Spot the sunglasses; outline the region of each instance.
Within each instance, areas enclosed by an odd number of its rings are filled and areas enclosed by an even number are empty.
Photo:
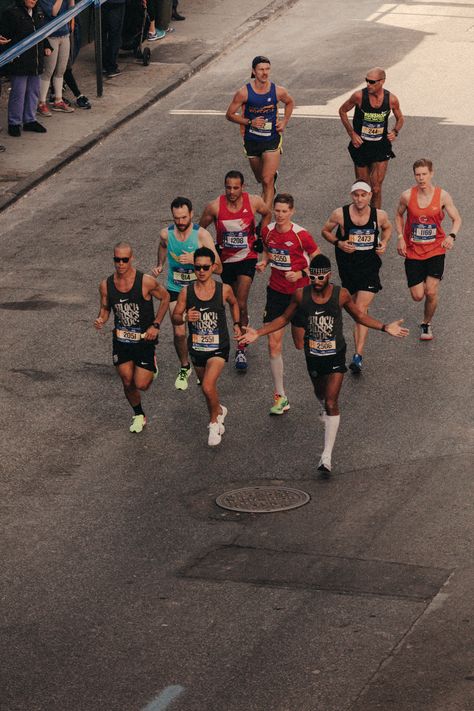
[[[365,78],[365,82],[370,85],[372,85],[382,80],[380,79],[375,80],[371,79]]]
[[[128,263],[130,259],[130,257],[120,257],[114,256],[112,260],[116,263],[124,262],[122,263]]]
[[[208,271],[209,271],[212,265],[194,265],[194,270],[197,271],[201,271],[203,270],[207,272]]]
[[[324,272],[326,273],[314,274],[310,274],[310,280],[314,281],[317,280],[322,281],[331,273],[329,272]]]

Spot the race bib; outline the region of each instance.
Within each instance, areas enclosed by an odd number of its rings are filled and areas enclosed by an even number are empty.
[[[385,122],[378,122],[376,123],[363,121],[362,126],[361,134],[361,138],[366,141],[378,141],[382,139],[384,131]]]
[[[198,332],[192,334],[192,346],[193,350],[200,351],[210,351],[219,349],[219,333],[203,333],[198,331]]]
[[[266,121],[263,128],[257,128],[250,126],[249,129],[249,134],[262,138],[270,138],[272,135],[272,121]]]
[[[248,247],[248,234],[242,230],[238,232],[225,232],[223,236],[223,248],[234,249],[239,250]]]
[[[310,338],[308,343],[309,347],[310,355],[316,356],[335,355],[336,353],[336,342],[334,339],[328,340],[316,340]]]
[[[141,332],[139,328],[130,328],[128,329],[116,329],[115,334],[118,341],[125,343],[139,342],[141,338]]]
[[[270,255],[270,259],[271,267],[281,270],[287,271],[291,271],[291,260],[289,250],[278,249],[270,247],[268,250]]]
[[[437,228],[436,224],[429,224],[413,223],[412,226],[411,237],[411,241],[414,243],[428,244],[434,242],[436,239],[437,232]]]
[[[348,240],[356,249],[361,251],[373,249],[375,242],[375,234],[374,230],[370,229],[354,229],[350,230]]]
[[[194,270],[188,268],[182,267],[184,268],[175,268],[173,271],[173,283],[178,286],[182,286],[196,280],[196,276]]]

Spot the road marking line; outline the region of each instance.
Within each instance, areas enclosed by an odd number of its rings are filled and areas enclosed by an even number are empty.
[[[177,685],[167,687],[159,696],[148,704],[142,711],[164,711],[168,708],[169,704],[181,695],[184,691],[184,687]]]

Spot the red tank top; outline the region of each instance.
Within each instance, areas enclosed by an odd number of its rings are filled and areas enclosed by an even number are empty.
[[[242,192],[243,201],[241,210],[237,212],[231,212],[228,208],[225,194],[219,197],[219,209],[216,221],[216,234],[220,257],[223,263],[236,262],[251,259],[257,259],[258,255],[253,248],[255,241],[255,219],[248,193]]]
[[[427,259],[434,256],[445,254],[446,249],[441,246],[446,235],[440,224],[445,217],[441,205],[441,187],[435,187],[431,202],[427,207],[421,208],[418,203],[417,196],[418,192],[417,187],[412,187],[407,210],[407,218],[404,230],[404,237],[406,245],[406,256],[410,259]]]

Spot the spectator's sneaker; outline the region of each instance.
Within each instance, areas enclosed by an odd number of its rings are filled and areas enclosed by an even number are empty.
[[[8,128],[8,134],[13,137],[20,137],[21,135],[21,126],[19,125],[9,125]]]
[[[290,409],[290,405],[286,397],[278,394],[274,394],[274,404],[270,410],[269,415],[282,415]]]
[[[222,413],[217,416],[217,420],[219,424],[223,427],[224,427],[224,421],[226,416],[228,412],[228,410],[225,406],[221,404]]]
[[[23,124],[23,130],[26,131],[34,132],[39,133],[46,133],[47,129],[41,124],[37,121],[32,121],[34,122],[30,122]]]
[[[122,74],[122,70],[120,70],[117,66],[117,69],[111,71],[107,71],[106,73],[106,77],[110,79],[111,78],[113,78]]]
[[[177,21],[183,21],[186,19],[185,16],[181,15],[177,10],[173,10],[172,15],[172,20]]]
[[[85,95],[80,95],[80,96],[76,98],[75,103],[78,108],[85,109],[91,109],[91,104],[87,97],[83,96]]]
[[[240,349],[236,351],[234,364],[235,368],[240,371],[246,371],[248,366],[247,359],[246,355],[244,350]]]
[[[318,471],[328,476],[331,472],[331,458],[325,455],[322,455],[318,466]]]
[[[421,325],[420,323],[420,340],[432,340],[433,338],[433,334],[431,324],[422,323]]]
[[[2,153],[6,151],[6,147],[4,145],[0,145],[0,153]]]
[[[156,29],[155,32],[151,33],[149,32],[147,36],[147,41],[151,42],[159,40],[165,37],[166,35],[166,31],[160,29]]]
[[[64,100],[60,100],[62,101],[55,101],[51,108],[53,110],[51,111],[66,113],[71,113],[75,111],[75,109],[71,106],[67,104]]]
[[[356,353],[357,354],[354,354],[353,358],[349,366],[350,370],[355,374],[360,374],[362,370],[362,361],[363,359],[361,355]]]
[[[209,423],[208,428],[209,429],[208,444],[210,446],[215,446],[221,443],[222,435],[226,429],[218,422],[214,423]]]
[[[50,117],[53,115],[52,114],[48,106],[45,102],[39,102],[37,109],[37,113],[44,117]]]
[[[177,377],[175,381],[175,388],[179,390],[187,390],[188,386],[188,381],[191,374],[191,366],[186,367],[181,367]]]
[[[132,422],[129,429],[130,433],[139,433],[143,430],[147,423],[146,417],[143,415],[134,415],[132,418]]]

